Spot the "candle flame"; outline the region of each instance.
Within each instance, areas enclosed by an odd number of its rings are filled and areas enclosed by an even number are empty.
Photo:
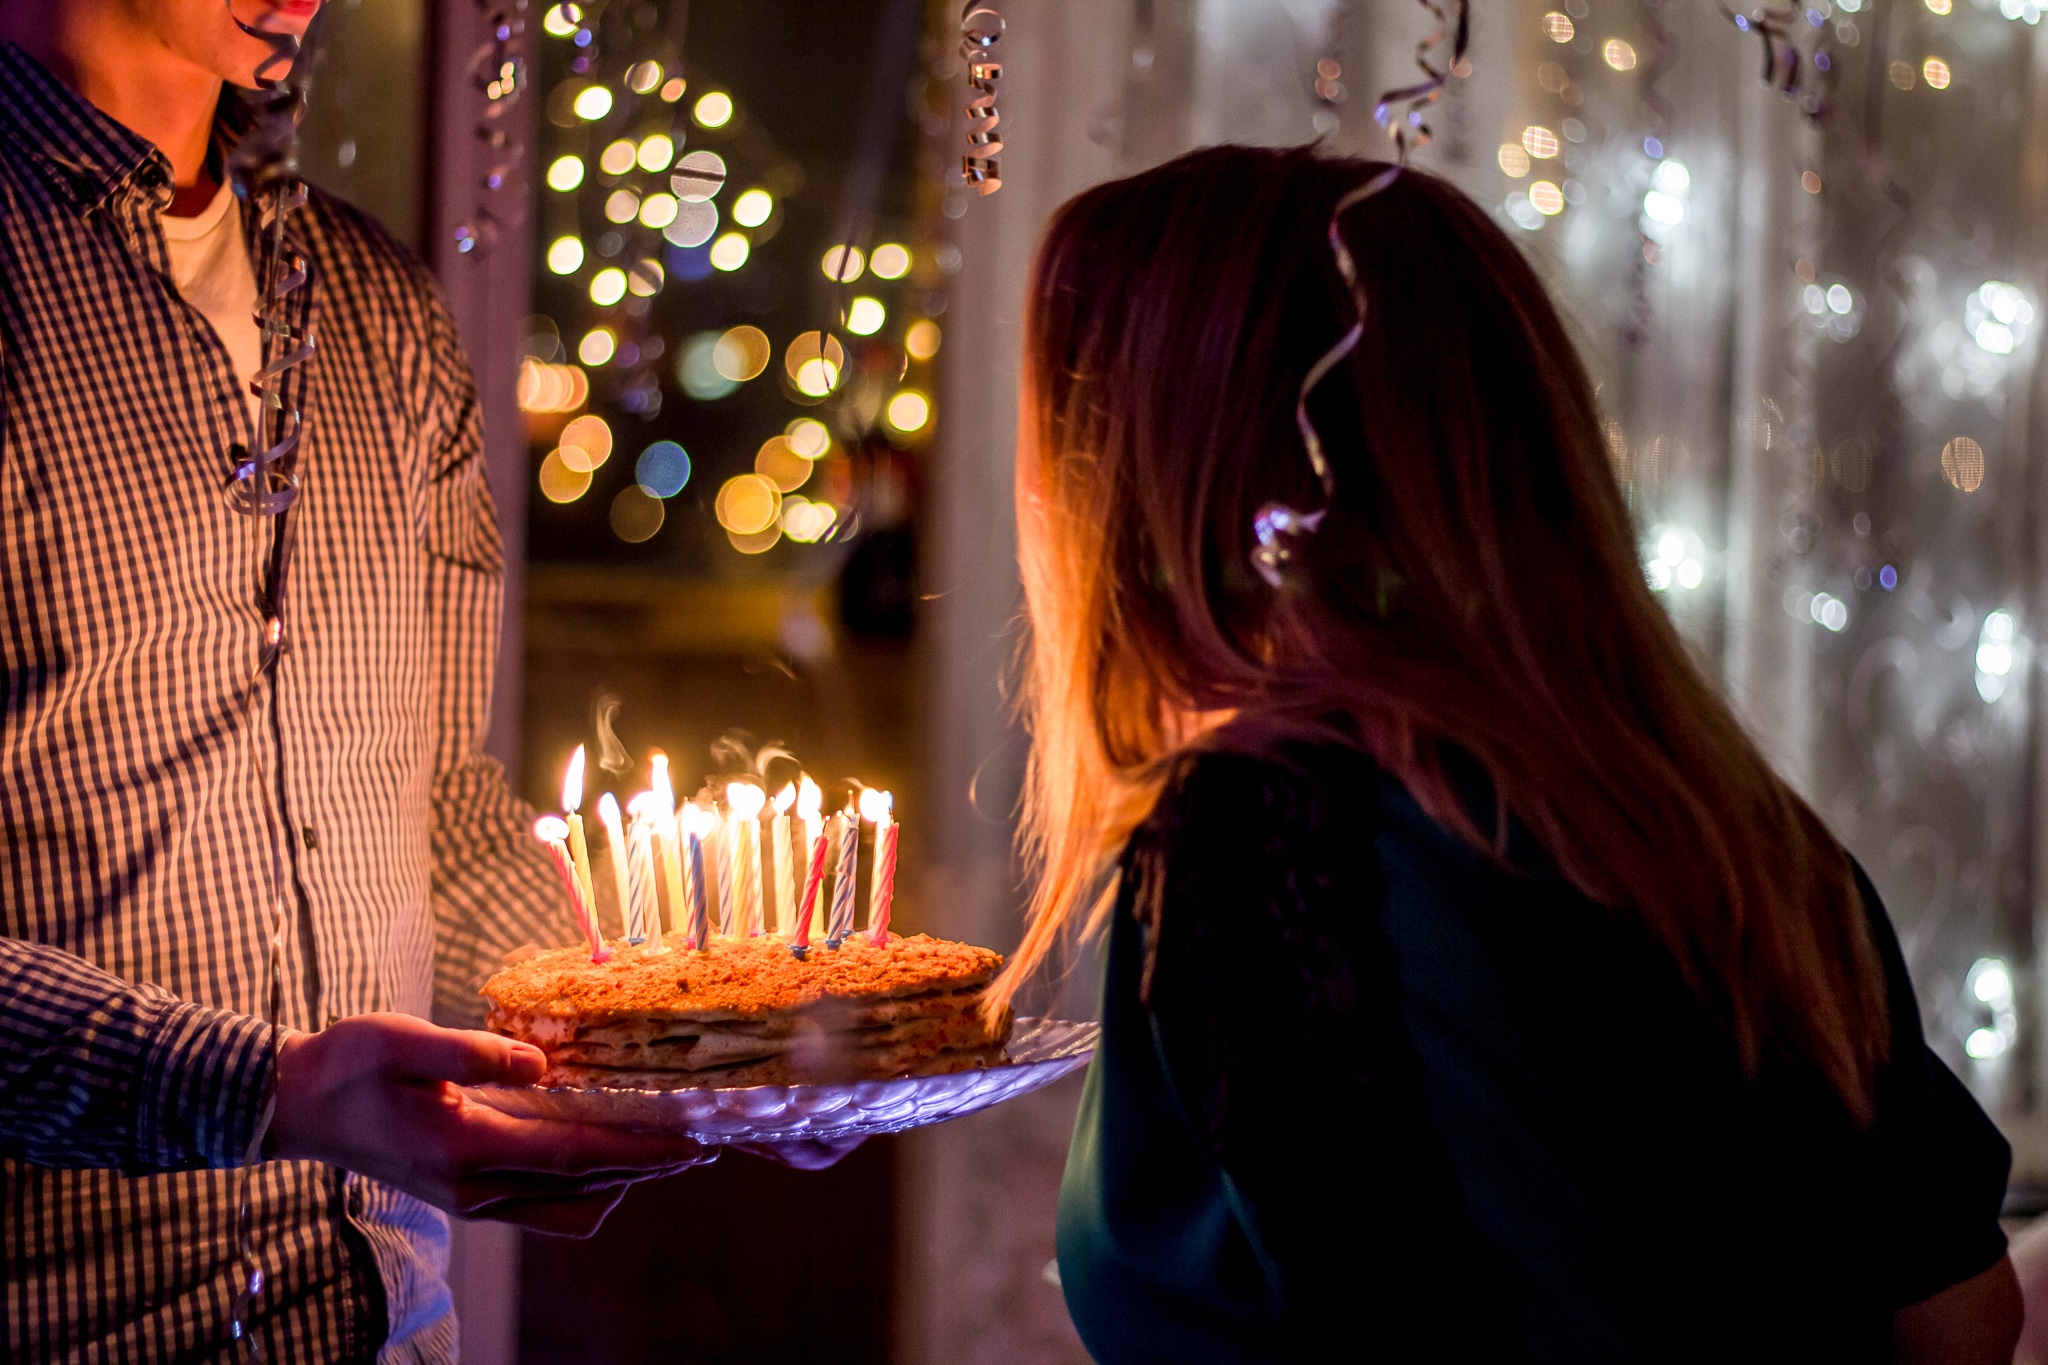
[[[649,758],[651,770],[650,795],[665,810],[673,810],[675,803],[667,756],[659,748],[650,752]]]
[[[636,821],[649,821],[659,818],[664,809],[655,791],[643,791],[633,796],[627,804],[626,809],[629,816]]]
[[[564,779],[562,791],[562,804],[565,811],[571,813],[579,811],[582,801],[586,760],[585,747],[579,744],[572,755]]]
[[[732,782],[727,784],[725,791],[727,806],[734,818],[744,820],[758,816],[765,801],[765,796],[760,787],[747,782]]]
[[[557,816],[542,816],[534,823],[533,832],[535,837],[545,842],[564,842],[568,837],[568,824]]]
[[[620,808],[616,799],[611,792],[605,792],[600,797],[598,803],[598,812],[600,820],[609,831],[619,831],[622,827]]]
[[[870,823],[878,823],[889,815],[893,807],[893,796],[888,792],[870,788],[863,788],[859,795],[859,811],[861,819]]]
[[[715,814],[693,801],[686,804],[681,811],[681,817],[683,828],[686,834],[696,835],[701,838],[709,834],[716,828],[717,820]]]
[[[822,792],[818,785],[807,775],[801,779],[797,801],[797,810],[800,817],[808,821],[815,821],[820,818],[822,806]]]
[[[773,798],[772,805],[777,815],[786,814],[797,798],[797,787],[792,783],[784,786]]]

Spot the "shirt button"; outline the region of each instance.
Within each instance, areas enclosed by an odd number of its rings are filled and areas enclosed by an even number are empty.
[[[311,851],[317,850],[317,838],[314,828],[310,825],[305,825],[302,830],[302,841],[306,850]]]

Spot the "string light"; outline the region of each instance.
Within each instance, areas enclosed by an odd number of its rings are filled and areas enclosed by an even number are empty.
[[[546,182],[550,188],[559,192],[569,192],[579,187],[584,179],[584,164],[579,156],[563,155],[553,160],[546,173]]]
[[[742,193],[731,205],[731,214],[734,222],[743,227],[752,228],[761,226],[771,216],[773,209],[773,198],[766,190],[753,188]]]
[[[659,62],[651,60],[642,60],[629,68],[626,78],[626,86],[634,93],[644,95],[654,90],[662,82],[663,68]]]
[[[572,236],[562,236],[551,243],[547,251],[546,262],[550,271],[558,275],[574,274],[581,266],[585,258],[585,248],[580,239]]]
[[[659,97],[663,102],[673,104],[680,100],[687,87],[685,79],[675,76],[664,83],[659,93]]]
[[[616,350],[616,338],[608,328],[598,327],[588,331],[579,343],[578,358],[584,365],[592,367],[602,366],[611,360]]]
[[[579,500],[591,485],[593,477],[588,471],[573,470],[562,461],[561,452],[557,449],[544,458],[538,473],[538,483],[543,496],[552,503],[565,504]]]
[[[781,494],[772,482],[755,473],[735,475],[723,484],[714,501],[714,514],[721,527],[730,532],[741,535],[756,535],[775,523],[780,510]]]
[[[853,299],[848,306],[845,324],[848,331],[856,335],[867,336],[879,331],[886,321],[886,309],[880,301],[870,296],[860,296]]]
[[[581,25],[583,13],[579,5],[561,2],[549,8],[543,17],[542,26],[545,33],[558,38],[566,38],[574,34]]]
[[[790,445],[786,435],[776,435],[763,442],[757,452],[754,464],[755,473],[775,485],[779,491],[786,494],[795,491],[807,482],[813,471],[812,461],[798,454]]]
[[[885,409],[885,417],[890,427],[905,434],[917,432],[925,426],[930,416],[931,406],[928,398],[917,390],[907,389],[896,393],[889,401]]]
[[[709,261],[716,269],[726,272],[736,271],[744,265],[750,252],[750,245],[746,237],[738,232],[728,232],[714,242],[709,253]]]
[[[701,96],[693,107],[692,116],[699,125],[708,129],[716,129],[726,126],[731,120],[736,109],[729,95],[720,91],[710,91]]]
[[[880,279],[893,280],[903,277],[910,270],[913,259],[909,249],[898,243],[885,243],[875,247],[868,263],[869,270]]]
[[[641,224],[652,229],[663,230],[676,220],[680,207],[680,201],[670,194],[658,192],[648,196],[640,205],[638,217]]]
[[[937,354],[941,343],[941,331],[937,323],[927,318],[916,321],[907,330],[905,336],[905,349],[912,358],[919,361],[928,361]]]
[[[632,169],[635,163],[637,151],[634,143],[628,139],[618,139],[605,147],[598,159],[600,170],[611,175],[621,175]]]
[[[864,258],[859,248],[849,245],[834,245],[826,251],[821,260],[821,270],[828,279],[842,283],[850,283],[857,280],[863,272]]]
[[[606,218],[613,223],[622,224],[633,221],[638,214],[640,203],[639,195],[633,190],[623,187],[613,191],[607,198],[604,210]]]
[[[573,102],[572,109],[577,116],[587,122],[595,122],[609,114],[613,105],[613,97],[609,89],[602,85],[590,85],[578,93]]]
[[[757,377],[766,367],[772,356],[772,346],[766,333],[753,325],[740,325],[726,331],[718,337],[713,348],[713,364],[719,375],[730,381],[745,382]]]
[[[824,424],[812,418],[800,418],[791,422],[785,432],[785,438],[791,450],[806,460],[814,461],[821,458],[829,452],[831,441],[830,433]]]

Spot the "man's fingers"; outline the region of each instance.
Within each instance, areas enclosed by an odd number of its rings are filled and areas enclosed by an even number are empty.
[[[525,1085],[538,1081],[546,1066],[545,1055],[535,1046],[482,1031],[447,1029],[405,1016],[377,1016],[384,1025],[388,1074],[400,1079],[448,1081],[458,1085],[498,1084]]]
[[[653,1172],[700,1163],[712,1156],[702,1144],[686,1138],[550,1120],[517,1119],[475,1102],[465,1102],[458,1157],[464,1170],[471,1172],[536,1172],[572,1177],[598,1172],[636,1171]]]
[[[623,1187],[580,1197],[553,1199],[504,1200],[490,1205],[479,1213],[465,1216],[483,1220],[505,1222],[547,1234],[577,1238],[588,1238],[597,1232],[605,1218],[619,1203],[625,1192]]]

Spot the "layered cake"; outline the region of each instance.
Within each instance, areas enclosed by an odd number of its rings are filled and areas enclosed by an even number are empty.
[[[1001,955],[979,947],[917,935],[876,944],[865,933],[850,936],[836,949],[817,944],[799,956],[780,936],[716,937],[705,950],[617,943],[603,963],[582,946],[545,952],[495,975],[485,985],[491,1031],[538,1045],[550,1059],[542,1085],[588,1088],[667,1089],[815,1083],[958,1071],[997,1061],[1011,1029],[1008,1015],[991,1029],[979,1013],[983,991],[1002,965]]]

